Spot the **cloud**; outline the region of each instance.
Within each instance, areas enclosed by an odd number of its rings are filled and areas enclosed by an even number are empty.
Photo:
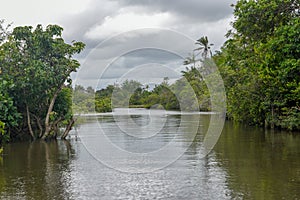
[[[143,14],[139,14],[131,12],[123,12],[113,17],[109,16],[105,17],[103,23],[96,25],[92,27],[85,33],[85,37],[89,39],[104,39],[116,34],[133,30],[138,29],[145,28],[162,27],[166,26],[171,22],[171,18],[170,14],[166,13]]]
[[[150,66],[168,66],[174,73],[178,73],[177,69],[182,63],[182,61],[194,47],[194,40],[180,33],[165,29],[157,28],[147,29],[139,29],[121,34],[104,41],[94,48],[88,55],[86,59],[82,64],[82,67],[77,76],[78,80],[76,84],[82,84],[82,81],[86,79],[105,79],[106,81],[100,83],[105,84],[117,81],[121,77],[125,74],[131,72],[137,73],[136,68],[150,64]],[[155,68],[145,67],[144,70],[149,79],[159,80],[161,82],[163,77],[169,76],[168,77],[173,78],[171,70],[167,71],[171,74],[167,75],[157,67]],[[154,74],[149,72],[154,72],[162,78],[154,77],[150,77]],[[141,78],[141,73],[137,74],[137,78]],[[99,83],[97,82],[93,82],[93,87]],[[106,79],[112,79],[109,81]],[[104,88],[106,85],[102,85]]]
[[[122,32],[139,28],[152,27],[159,27],[172,29],[193,36],[193,32],[199,34],[197,37],[201,36],[200,34],[206,31],[200,31],[209,27],[211,23],[216,23],[232,16],[232,9],[229,5],[237,0],[223,1],[225,0],[171,0],[157,0],[153,1],[145,0],[91,0],[89,7],[80,13],[69,17],[61,22],[68,31],[66,35],[69,40],[75,39],[84,41],[87,45],[87,48],[93,48],[104,39],[111,36]],[[220,32],[218,27],[214,27],[216,32]],[[223,32],[219,37],[224,38]],[[207,27],[203,27],[203,24],[207,24]]]
[[[232,13],[232,9],[230,8],[230,4],[235,1],[230,2],[222,0],[183,0],[157,0],[153,1],[149,0],[113,0],[119,2],[121,6],[129,7],[132,6],[138,6],[146,8],[150,11],[155,12],[169,12],[185,20],[195,21],[202,22],[211,22],[220,20],[220,19],[228,17]]]
[[[46,1],[34,0],[29,0],[23,1],[15,0],[3,1],[0,8],[1,18],[5,19],[9,23],[13,23],[14,26],[29,25],[36,26],[34,25],[41,24],[46,25],[50,23],[59,23],[64,16],[71,15],[76,15],[81,12],[84,12],[87,8],[91,0],[84,0],[86,1],[78,0],[63,0],[65,1],[57,0]]]
[[[87,45],[87,49],[93,48],[95,44],[94,40],[90,40],[84,36],[91,28],[98,24],[100,24],[104,21],[106,17],[111,15],[120,9],[120,8],[117,2],[110,1],[106,0],[90,0],[90,1],[86,9],[76,14],[67,14],[59,20],[59,23],[62,24],[65,30],[64,34],[65,38],[69,41],[76,40],[85,42]],[[86,1],[81,1],[84,2]]]

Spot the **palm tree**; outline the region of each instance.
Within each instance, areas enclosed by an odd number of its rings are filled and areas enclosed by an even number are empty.
[[[186,71],[181,71],[183,77],[184,76],[189,82],[193,80],[201,79],[201,75],[199,70],[197,68],[193,67],[190,68],[186,67]]]
[[[205,60],[208,56],[208,54],[209,52],[211,57],[212,55],[212,53],[210,49],[212,48],[210,47],[214,45],[213,44],[209,44],[207,36],[204,36],[197,40],[198,41],[194,44],[200,45],[200,47],[193,50],[196,51],[200,51],[198,55],[201,53],[201,55]]]
[[[196,61],[196,57],[194,53],[190,54],[189,55],[189,56],[185,58],[185,59],[183,63],[184,65],[188,65],[193,64],[194,68],[195,66],[195,64],[197,60]]]
[[[186,66],[186,71],[180,71],[187,80],[191,80],[197,77],[198,78],[202,79],[200,71],[202,71],[202,73],[206,73],[202,70],[209,70],[202,66],[204,65],[199,65],[199,68],[196,68],[196,62],[200,61],[200,62],[204,63],[204,61],[205,60],[209,57],[208,56],[209,53],[211,57],[212,56],[211,47],[214,44],[209,44],[207,36],[204,36],[197,40],[195,44],[201,46],[198,48],[194,49],[193,53],[186,57],[183,63],[184,65],[188,65],[193,64],[193,65],[190,69],[187,67]],[[200,53],[203,59],[204,58],[204,60],[202,60],[201,58],[197,58],[197,57]],[[195,55],[194,51],[199,51],[199,53]]]
[[[2,19],[0,19],[0,43],[2,43],[6,38],[7,40],[7,38],[10,33],[9,29],[12,25],[11,23],[5,26],[4,23],[5,21]]]

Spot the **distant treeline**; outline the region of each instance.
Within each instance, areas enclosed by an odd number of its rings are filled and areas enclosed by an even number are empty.
[[[149,108],[173,110],[196,111],[202,110],[203,111],[210,111],[210,103],[208,91],[206,85],[202,82],[200,77],[194,76],[190,76],[196,69],[185,72],[184,77],[178,80],[173,84],[168,84],[168,78],[164,78],[164,81],[160,84],[156,85],[153,90],[150,91],[147,85],[145,86],[134,80],[126,80],[120,85],[108,85],[106,88],[96,91],[95,94],[90,86],[86,89],[79,85],[75,86],[73,102],[75,111],[79,113],[98,112],[111,112],[113,108],[121,107],[142,108]],[[186,77],[190,78],[190,83],[186,81]]]

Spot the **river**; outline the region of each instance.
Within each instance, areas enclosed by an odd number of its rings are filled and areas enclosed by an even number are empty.
[[[201,149],[212,115],[205,113],[187,113],[167,112],[163,111],[149,115],[144,109],[136,113],[117,115],[106,114],[84,117],[72,132],[67,141],[60,140],[49,142],[24,142],[8,144],[4,148],[4,154],[0,160],[0,199],[137,199],[300,199],[300,134],[266,130],[258,128],[235,124],[227,121],[221,135],[213,149],[206,157],[202,158]]]

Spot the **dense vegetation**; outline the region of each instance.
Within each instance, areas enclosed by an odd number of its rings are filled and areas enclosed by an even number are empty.
[[[152,108],[172,110],[193,111],[199,110],[199,106],[202,111],[210,111],[210,106],[209,97],[207,88],[204,82],[198,77],[194,76],[194,71],[199,71],[194,68],[184,72],[184,77],[178,80],[173,84],[168,84],[168,78],[164,78],[164,81],[160,84],[156,85],[153,90],[149,90],[148,85],[144,86],[139,82],[132,80],[127,80],[120,85],[110,85],[103,89],[96,91],[94,103],[95,103],[95,112],[110,112],[113,108],[122,107],[129,107]],[[83,107],[87,108],[87,100],[83,100],[81,104],[76,105],[76,107]],[[86,92],[82,92],[80,96],[87,94]],[[92,111],[85,108],[85,112]],[[185,76],[189,78],[189,82],[185,77]],[[197,73],[199,77],[201,74]]]
[[[235,7],[234,13],[235,19],[233,23],[233,28],[228,34],[228,39],[222,49],[214,58],[224,79],[227,91],[228,111],[229,117],[235,120],[263,126],[283,128],[292,130],[295,129],[300,129],[300,12],[300,4],[299,0],[273,0],[275,1],[263,0],[258,1],[250,0],[240,0]]]
[[[80,42],[74,42],[70,44],[65,43],[62,37],[62,28],[56,25],[48,25],[45,30],[40,24],[35,28],[28,26],[14,28],[10,33],[1,20],[0,27],[0,97],[1,102],[0,107],[0,143],[14,139],[39,139],[56,138],[59,128],[66,127],[65,131],[62,137],[65,137],[74,122],[71,106],[72,106],[72,89],[70,86],[70,73],[75,71],[79,66],[79,62],[71,57],[84,49],[84,44]]]

